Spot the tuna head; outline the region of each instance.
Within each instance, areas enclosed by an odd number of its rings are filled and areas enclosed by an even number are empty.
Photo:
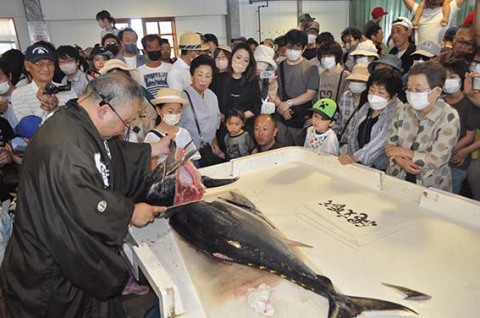
[[[182,147],[178,147],[173,140],[170,146],[171,151],[164,162],[160,163],[151,173],[147,179],[147,187],[146,202],[150,204],[162,206],[169,206],[197,200],[201,199],[205,190],[205,186],[201,183],[201,176],[190,160],[196,150],[192,150],[187,153]],[[189,144],[184,148],[188,148]]]

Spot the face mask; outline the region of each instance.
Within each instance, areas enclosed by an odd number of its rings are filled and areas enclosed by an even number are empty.
[[[59,66],[62,72],[66,74],[66,75],[70,75],[74,74],[77,70],[77,66],[76,63],[68,63]]]
[[[118,54],[119,50],[118,46],[113,44],[105,46],[106,50],[110,51],[114,56]]]
[[[452,94],[456,93],[460,90],[461,86],[461,80],[456,78],[452,78],[454,79],[446,79],[443,89],[444,92],[448,94]]]
[[[162,120],[165,124],[169,126],[173,126],[177,125],[180,120],[181,116],[181,114],[163,114],[162,116]]]
[[[8,81],[4,81],[6,82],[0,83],[0,95],[3,95],[7,93],[10,89],[10,85]]]
[[[227,69],[228,65],[228,60],[224,59],[216,61],[216,65],[219,70],[223,70]]]
[[[328,69],[332,69],[336,64],[335,57],[331,56],[327,57],[325,57],[321,58],[321,63],[324,68]]]
[[[129,54],[135,54],[137,53],[137,49],[136,44],[130,43],[126,44],[125,43],[124,49],[125,47],[125,52],[127,52]]]
[[[367,65],[369,64],[369,60],[368,57],[364,56],[366,57],[361,57],[356,59],[356,61],[355,61],[357,65],[362,64]]]
[[[381,96],[376,95],[372,94],[369,94],[368,97],[369,104],[372,109],[375,110],[381,110],[385,108],[388,105],[389,101],[389,100]]]
[[[429,92],[409,92],[407,91],[406,95],[408,103],[410,104],[412,108],[419,111],[425,109],[430,103],[428,99],[428,96]]]
[[[245,65],[240,65],[234,62],[232,62],[232,68],[235,73],[240,73],[240,74],[244,72],[245,72],[245,71],[247,67],[247,65],[243,66]]]
[[[257,65],[257,69],[263,71],[267,70],[267,69],[269,65],[268,63],[264,62],[257,62],[256,65]]]
[[[287,56],[288,60],[292,61],[296,61],[301,57],[302,53],[302,51],[300,50],[287,49],[286,52],[287,52]]]
[[[363,92],[366,88],[366,83],[356,82],[352,82],[349,84],[349,88],[351,92],[355,94],[359,94]]]
[[[162,55],[160,50],[156,51],[153,51],[147,52],[148,58],[152,61],[158,61],[161,57]]]
[[[315,42],[317,36],[314,34],[308,34],[308,44],[311,44]]]

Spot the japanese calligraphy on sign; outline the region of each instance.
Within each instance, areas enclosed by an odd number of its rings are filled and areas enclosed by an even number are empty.
[[[356,212],[352,209],[348,209],[345,204],[341,204],[335,203],[331,200],[321,203],[317,203],[320,205],[325,207],[326,209],[335,213],[337,217],[343,218],[354,226],[357,227],[366,227],[377,226],[376,221],[369,220],[368,214],[361,212]]]

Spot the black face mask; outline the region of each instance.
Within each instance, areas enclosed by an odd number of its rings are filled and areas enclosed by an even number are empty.
[[[118,46],[113,44],[112,44],[105,46],[105,49],[109,51],[115,56],[118,54],[119,50]]]
[[[153,51],[147,52],[148,58],[153,61],[158,61],[161,57],[162,55],[160,50],[156,51]]]

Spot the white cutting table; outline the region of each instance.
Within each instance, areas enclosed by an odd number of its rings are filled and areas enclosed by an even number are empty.
[[[206,200],[225,190],[238,190],[251,200],[286,237],[312,246],[314,248],[297,248],[300,257],[314,270],[330,278],[338,290],[345,294],[383,299],[399,303],[418,311],[420,317],[480,317],[480,203],[434,189],[428,189],[387,176],[381,172],[358,165],[340,166],[336,157],[320,155],[300,147],[289,147],[236,160],[200,170],[203,175],[219,178],[240,175],[240,180],[228,186],[206,190]],[[263,317],[247,306],[246,290],[264,282],[273,287],[272,304],[276,311],[275,317],[327,317],[328,307],[325,299],[296,285],[261,271],[238,265],[228,265],[212,260],[190,247],[175,235],[165,219],[157,219],[146,227],[130,229],[134,268],[141,268],[161,302],[162,318],[180,314],[184,317]],[[402,294],[381,284],[382,282],[403,286],[431,295],[432,299],[423,302],[404,300]],[[410,313],[396,312],[366,312],[360,317],[416,317]]]

